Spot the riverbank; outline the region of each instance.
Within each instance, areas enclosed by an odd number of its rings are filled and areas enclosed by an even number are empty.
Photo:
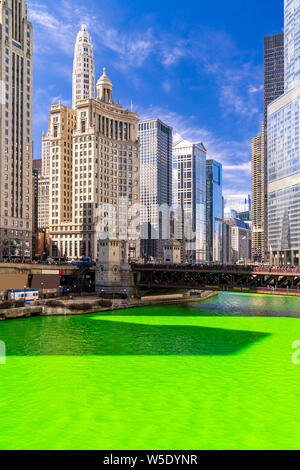
[[[100,307],[95,303],[93,307],[91,297],[86,297],[80,298],[80,306],[83,307],[85,303],[87,308],[80,308],[74,311],[74,305],[78,304],[78,299],[57,299],[58,303],[64,303],[64,306],[54,306],[43,303],[38,306],[30,306],[0,310],[0,321],[24,318],[29,318],[32,316],[51,316],[74,315],[103,314],[110,312],[138,308],[153,306],[164,306],[172,305],[195,302],[201,302],[210,298],[218,295],[218,292],[202,291],[199,295],[195,296],[182,295],[160,296],[147,297],[140,299],[119,300],[119,299],[112,300],[112,306]],[[98,296],[96,301],[99,301]]]

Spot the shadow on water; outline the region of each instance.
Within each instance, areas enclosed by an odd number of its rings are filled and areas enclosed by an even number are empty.
[[[90,317],[84,317],[81,321],[78,317],[60,318],[44,318],[42,322],[34,321],[39,319],[15,322],[13,332],[11,328],[1,328],[1,338],[6,344],[8,356],[97,356],[137,356],[141,355],[152,356],[156,355],[161,356],[175,355],[180,356],[202,356],[210,355],[215,356],[235,354],[270,335],[267,333],[248,331],[231,330],[198,326],[180,325],[154,325],[113,321]]]
[[[154,317],[167,315],[177,317],[270,317],[293,318],[300,318],[300,297],[291,297],[251,294],[235,294],[219,293],[219,295],[204,301],[195,302],[173,305],[164,305],[138,308],[111,312],[112,317],[118,315],[124,317],[139,316],[148,317],[146,316]],[[108,311],[105,315],[109,315]]]

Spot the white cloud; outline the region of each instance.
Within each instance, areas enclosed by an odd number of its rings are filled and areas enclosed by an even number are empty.
[[[263,87],[264,89],[263,85],[261,85],[257,87],[253,86],[254,85],[249,85],[248,89],[249,93],[257,93],[263,91]]]
[[[227,164],[223,165],[223,170],[227,171],[228,172],[233,172],[238,171],[248,173],[252,172],[251,171],[251,161],[247,162],[241,163],[234,165]]]
[[[219,89],[219,102],[225,116],[234,113],[241,118],[250,120],[254,116],[262,113],[262,101],[259,93],[263,87],[261,83],[262,79],[262,68],[249,63],[243,63],[238,69],[237,64],[232,64],[227,67],[224,67],[223,75],[217,75],[217,82]]]
[[[234,196],[241,197],[245,195],[245,191],[251,192],[251,161],[248,160],[251,158],[251,138],[243,141],[227,140],[219,138],[210,130],[204,127],[199,126],[195,117],[186,117],[173,112],[158,107],[150,106],[148,109],[138,108],[140,119],[160,118],[164,122],[173,127],[173,139],[174,143],[183,138],[193,142],[202,142],[205,146],[207,150],[207,158],[217,160],[223,164],[223,182],[224,194],[227,196]]]
[[[177,64],[180,60],[189,56],[190,52],[188,48],[188,41],[182,40],[176,43],[174,47],[171,46],[167,43],[169,42],[161,41],[162,51],[162,63],[166,66],[168,67]]]
[[[108,49],[111,64],[125,75],[130,68],[130,79],[137,89],[142,89],[145,79],[136,69],[147,67],[146,61],[154,60],[160,64],[166,74],[161,85],[165,93],[170,93],[172,85],[171,77],[172,69],[183,61],[187,61],[188,66],[193,69],[195,83],[199,76],[207,75],[210,86],[214,87],[219,101],[219,107],[215,112],[225,119],[233,115],[244,122],[257,116],[261,112],[259,103],[262,77],[261,68],[253,65],[238,49],[228,34],[223,31],[215,31],[202,27],[198,30],[187,33],[167,32],[155,26],[146,27],[137,22],[126,30],[119,28],[115,19],[108,20],[104,15],[98,15],[81,1],[62,0],[53,2],[49,6],[41,3],[37,0],[29,0],[29,15],[35,26],[35,52],[38,56],[38,67],[49,67],[50,62],[56,74],[69,80],[71,93],[71,62],[73,55],[75,39],[81,23],[87,24],[96,51]],[[146,110],[141,109],[141,117],[158,117],[174,127],[174,141],[179,135],[193,141],[202,141],[208,149],[208,158],[213,158],[223,163],[225,188],[233,192],[235,186],[239,189],[249,185],[250,166],[249,165],[251,137],[242,141],[217,137],[214,132],[200,125],[194,116],[186,117],[166,109],[151,106]],[[44,105],[37,97],[38,111],[46,108],[52,102],[44,96]],[[56,62],[62,55],[67,59],[64,64]],[[46,113],[42,121],[47,119]]]
[[[131,69],[132,79],[137,79],[133,70],[145,66],[145,62],[151,58],[161,63],[168,70],[176,65],[181,61],[187,61],[196,68],[196,74],[203,75],[204,73],[213,76],[220,103],[224,116],[232,113],[248,119],[259,113],[258,100],[257,96],[262,86],[262,78],[261,69],[254,66],[250,61],[243,63],[243,56],[227,33],[200,26],[198,30],[180,34],[178,31],[170,32],[157,28],[153,23],[151,27],[141,27],[139,23],[126,31],[122,30],[110,20],[96,14],[92,9],[77,1],[63,0],[51,4],[51,8],[33,0],[29,0],[29,11],[30,17],[37,27],[37,40],[35,44],[35,51],[44,61],[46,55],[55,55],[57,49],[72,58],[73,54],[75,39],[81,23],[86,23],[93,39],[95,49],[105,48],[113,52],[110,62],[116,68],[124,73]],[[170,91],[170,81],[166,79],[162,86],[167,93]]]
[[[46,5],[41,4],[32,0],[28,0],[29,8],[28,7],[29,19],[33,22],[35,29],[35,53],[42,55],[48,54],[55,55],[58,50],[69,56],[73,56],[75,39],[82,23],[91,24],[97,19],[84,5],[76,8],[74,2],[66,1],[62,0],[58,2],[51,3],[51,9]]]
[[[162,86],[165,92],[168,93],[170,92],[172,87],[170,81],[167,80],[163,82]]]
[[[159,107],[149,106],[149,109],[140,108],[138,109],[141,119],[148,119],[158,117],[173,127],[174,135],[174,141],[179,138],[184,138],[193,142],[203,142],[208,150],[208,156],[217,160],[224,164],[231,164],[235,156],[239,161],[242,160],[248,162],[249,158],[249,150],[251,142],[247,140],[242,142],[238,141],[227,141],[220,138],[216,137],[214,133],[207,128],[199,126],[196,118],[192,116],[186,117],[176,113]]]
[[[229,190],[231,189],[225,189],[223,192],[225,209],[232,209],[237,211],[238,212],[242,212],[248,208],[248,204],[245,204],[245,199],[247,202],[249,193],[245,193],[245,191],[233,192]]]

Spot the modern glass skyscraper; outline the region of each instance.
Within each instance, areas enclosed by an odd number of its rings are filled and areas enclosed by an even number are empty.
[[[266,258],[268,250],[267,236],[268,216],[267,165],[267,146],[268,106],[271,103],[284,93],[284,32],[264,37],[264,123],[262,131],[262,152],[261,156],[262,160],[259,159],[258,154],[257,140],[255,144],[255,158],[258,165],[257,171],[253,167],[252,175],[256,174],[257,178],[253,186],[253,212],[258,214],[258,219],[254,222],[257,229],[253,242],[254,251],[256,252],[255,257],[262,260]],[[260,188],[260,178],[262,178],[263,186]],[[259,191],[255,195],[255,188]],[[263,198],[261,205],[261,195]]]
[[[285,0],[284,5],[284,13],[285,17],[284,21],[285,53],[285,94],[296,87],[300,84],[300,63],[299,65],[300,57],[300,4],[299,0]]]
[[[30,260],[32,255],[33,206],[32,201],[33,193],[32,176],[32,86],[33,52],[32,24],[28,20],[26,0],[8,0],[0,2],[1,50],[1,56],[0,79],[1,83],[0,140],[1,151],[0,168],[0,259]]]
[[[207,180],[206,182],[207,192],[206,196],[207,218],[207,261],[211,262],[222,263],[222,234],[223,212],[222,180],[222,165],[218,162],[214,160],[207,160],[206,165],[206,176]]]
[[[251,238],[252,234],[250,226],[243,220],[234,217],[230,218],[225,217],[223,227],[223,264],[233,264],[239,262],[245,263],[251,261]]]
[[[185,140],[181,140],[173,146],[173,152],[174,163],[177,170],[177,188],[174,188],[174,194],[177,190],[178,205],[181,209],[183,213],[182,254],[182,260],[194,263],[206,262],[206,177],[206,149],[202,143],[192,143]]]
[[[277,264],[283,264],[300,265],[300,118],[300,67],[300,0],[285,0],[285,93],[268,107],[268,240],[272,263]]]
[[[140,197],[141,209],[140,213],[141,229],[141,256],[147,258],[162,258],[162,243],[164,236],[162,229],[162,219],[169,217],[167,207],[172,206],[172,127],[168,126],[158,119],[154,119],[140,122],[139,127],[139,136],[141,145],[140,160]],[[165,206],[159,211],[159,206]]]
[[[95,69],[93,51],[93,47],[91,37],[87,30],[86,25],[82,25],[81,30],[78,34],[75,47],[73,70],[73,109],[75,109],[79,100],[94,99],[95,95]]]

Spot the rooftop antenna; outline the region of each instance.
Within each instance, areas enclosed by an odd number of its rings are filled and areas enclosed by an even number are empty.
[[[131,112],[133,112],[133,102],[131,100]]]

